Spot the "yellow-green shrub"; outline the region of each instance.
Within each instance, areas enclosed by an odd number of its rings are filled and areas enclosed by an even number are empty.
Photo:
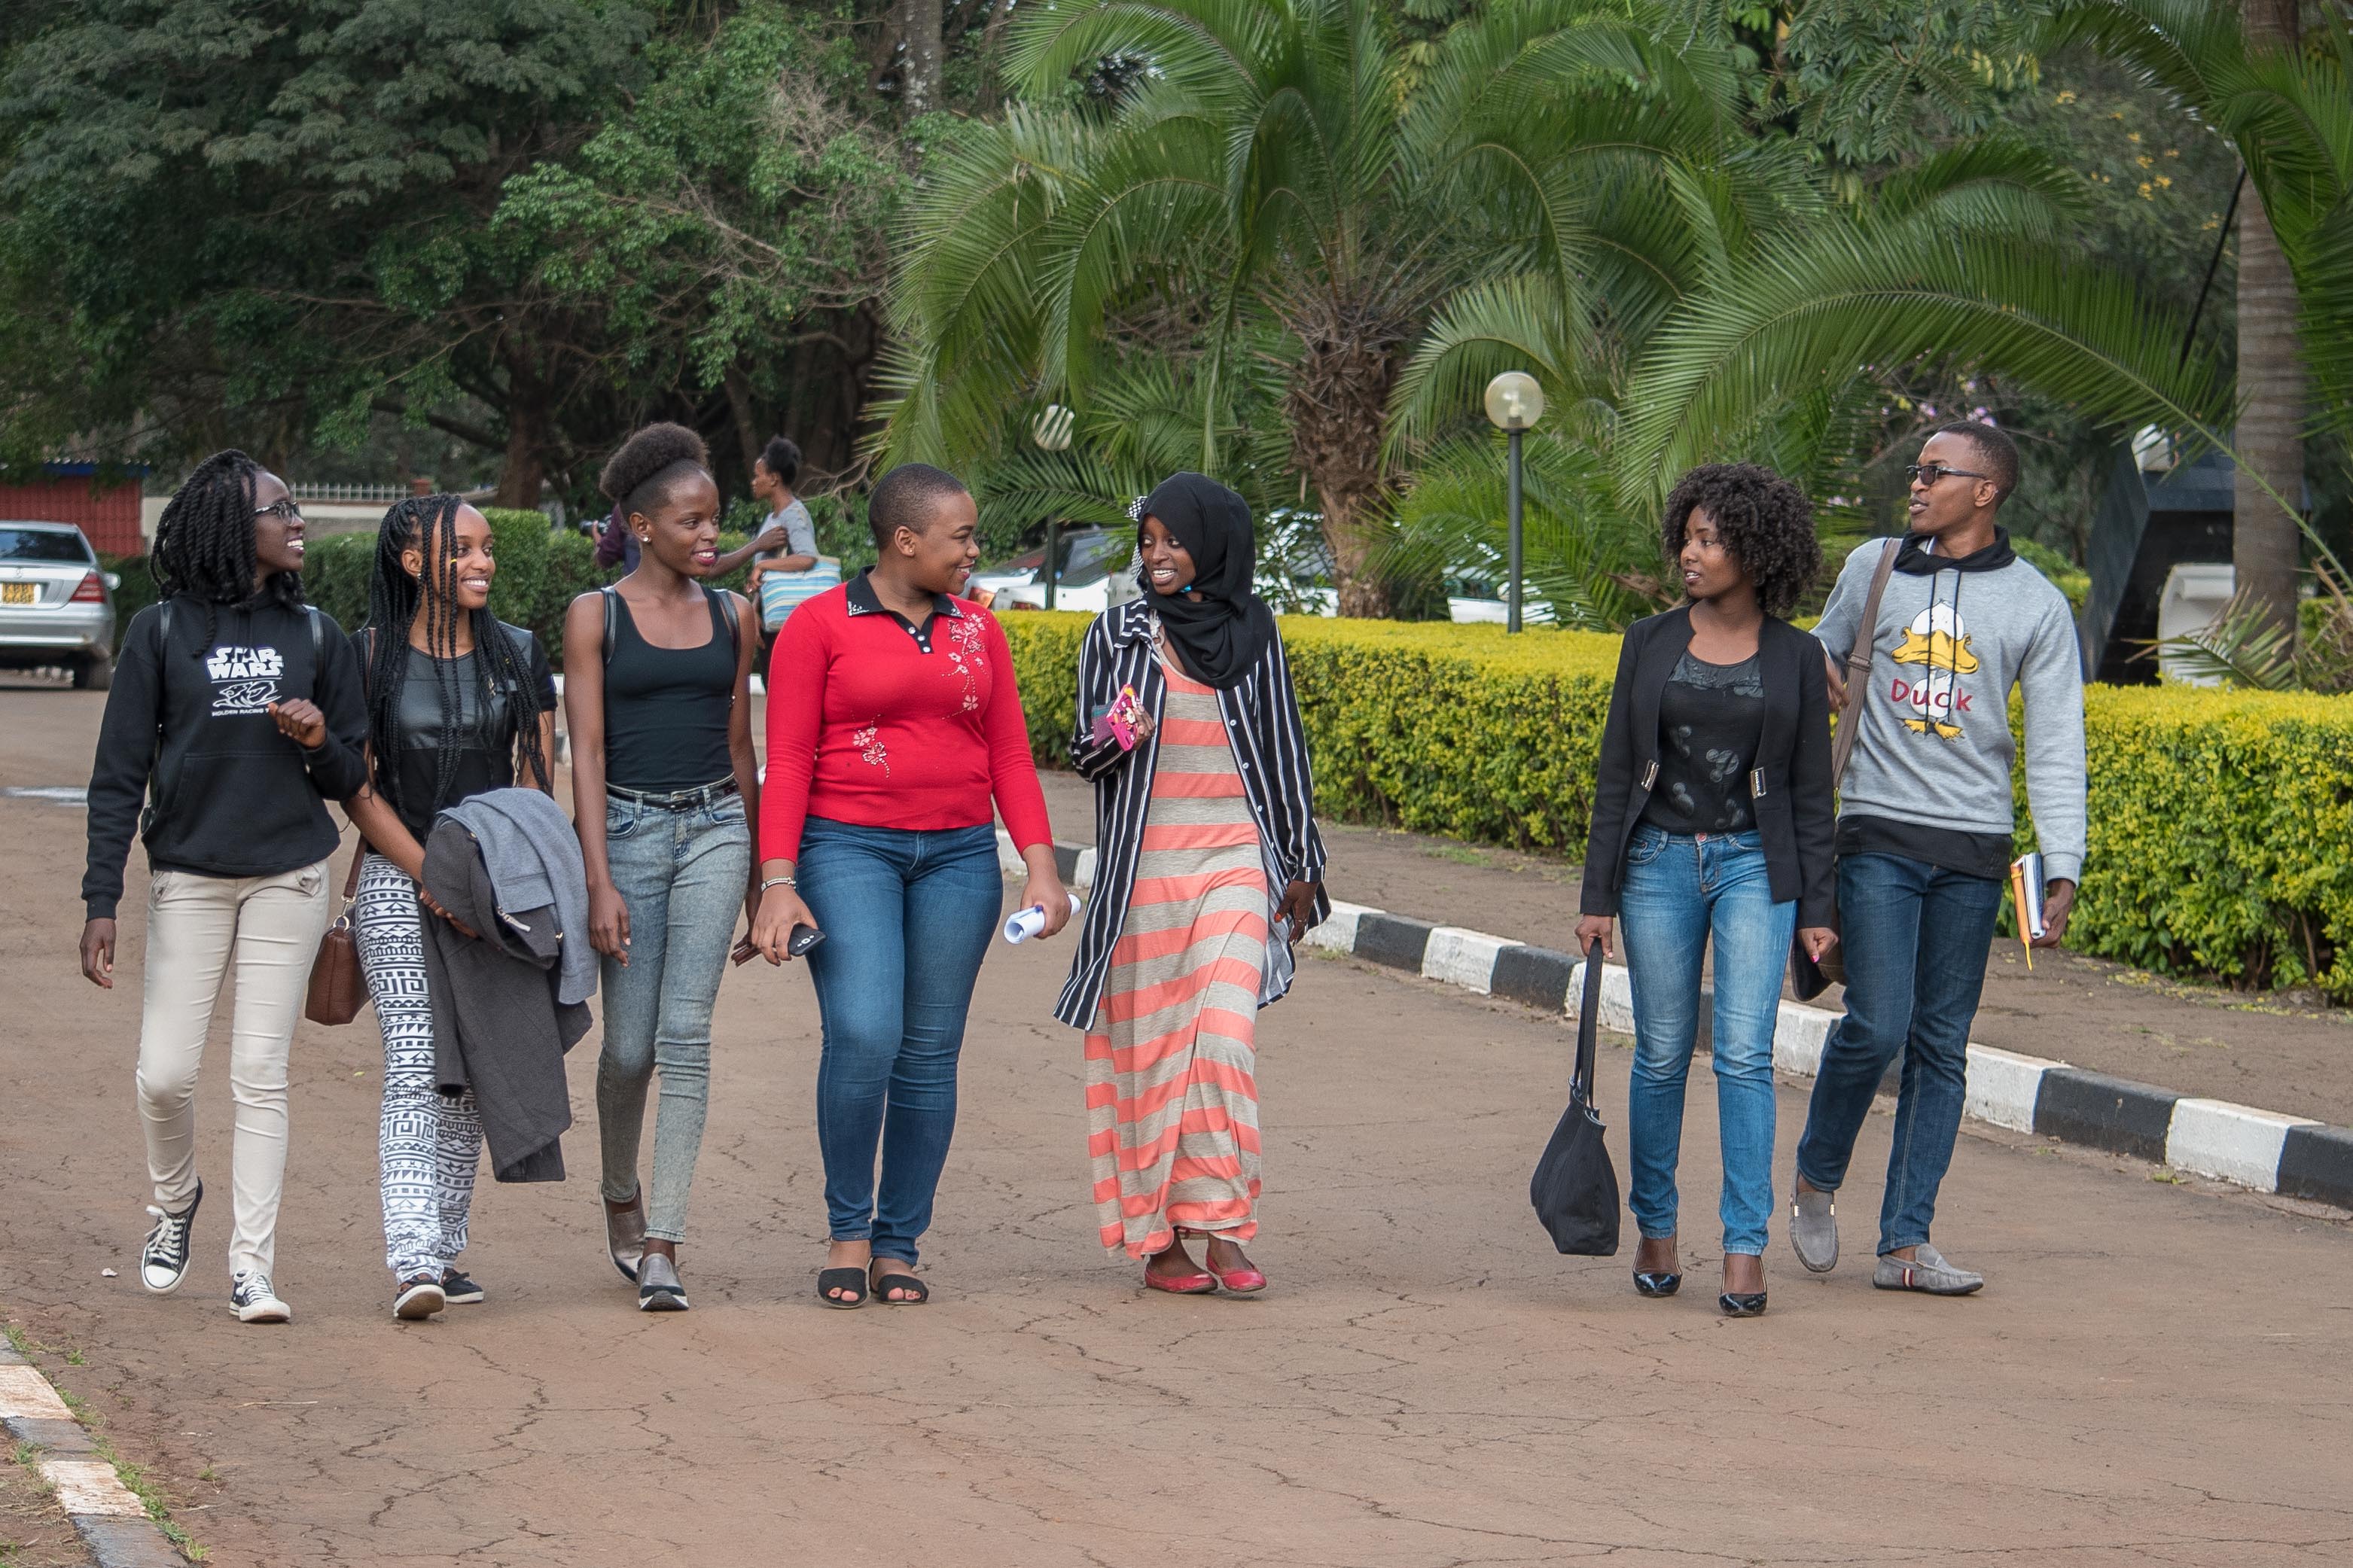
[[[2093,687],[2087,694],[2091,850],[2069,946],[2159,971],[2215,975],[2241,984],[2316,984],[2337,999],[2353,999],[2353,700],[2178,689]],[[1282,627],[1315,765],[1319,809],[1335,818],[1384,823],[1477,841],[1578,855],[1589,823],[1592,773],[1619,647],[1613,637],[1534,629],[1512,640],[1495,627],[1284,617]],[[1038,758],[1061,767],[1075,699],[1075,659],[1089,617],[1073,614],[1016,613],[1004,616]],[[2017,801],[2021,851],[2033,842],[2021,776]]]

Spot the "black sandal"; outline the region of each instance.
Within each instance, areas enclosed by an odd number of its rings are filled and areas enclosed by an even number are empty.
[[[886,1273],[873,1282],[872,1287],[877,1300],[886,1305],[905,1305],[923,1304],[928,1298],[928,1287],[917,1277],[905,1273]],[[896,1299],[890,1293],[895,1289],[909,1291],[910,1295]]]
[[[846,1310],[862,1307],[867,1298],[868,1269],[864,1265],[821,1269],[818,1278],[818,1295],[823,1305],[833,1309]],[[829,1293],[837,1289],[850,1293],[837,1297]]]

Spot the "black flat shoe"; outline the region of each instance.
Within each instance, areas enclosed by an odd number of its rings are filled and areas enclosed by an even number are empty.
[[[821,1269],[818,1278],[817,1294],[824,1306],[839,1310],[861,1308],[867,1300],[869,1274],[865,1266],[848,1266],[839,1268]],[[837,1298],[828,1293],[838,1289],[845,1294]]]
[[[1759,1291],[1753,1293],[1722,1293],[1719,1297],[1719,1306],[1724,1315],[1733,1318],[1746,1318],[1763,1315],[1767,1309],[1767,1292]]]
[[[1678,1272],[1651,1272],[1637,1270],[1633,1274],[1634,1286],[1639,1295],[1648,1298],[1665,1298],[1676,1295],[1683,1277]]]

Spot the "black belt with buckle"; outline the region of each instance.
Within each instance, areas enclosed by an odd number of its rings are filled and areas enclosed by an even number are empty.
[[[733,776],[716,783],[693,789],[665,794],[651,794],[607,784],[607,795],[640,806],[673,812],[681,812],[702,808],[740,793],[738,782]]]

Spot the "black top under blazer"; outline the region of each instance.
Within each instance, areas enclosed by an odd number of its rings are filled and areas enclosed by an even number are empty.
[[[1835,914],[1833,864],[1835,821],[1826,663],[1820,641],[1783,620],[1767,616],[1758,634],[1765,713],[1751,784],[1754,819],[1767,859],[1770,891],[1775,901],[1798,900],[1800,927],[1831,926]],[[1688,605],[1636,622],[1625,634],[1599,755],[1581,900],[1584,914],[1617,915],[1628,841],[1640,822],[1659,773],[1659,711],[1662,690],[1694,636]]]

